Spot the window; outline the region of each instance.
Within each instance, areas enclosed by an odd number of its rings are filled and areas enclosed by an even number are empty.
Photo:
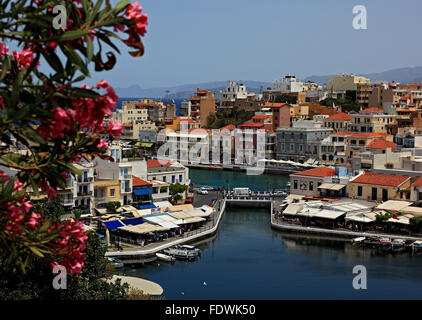
[[[115,196],[115,189],[113,188],[114,189],[110,189],[110,196],[113,197]]]
[[[162,180],[163,178],[163,180],[161,181],[166,182],[166,176],[163,176]]]
[[[180,173],[179,178],[179,182],[181,183],[183,179],[183,177]]]
[[[294,180],[294,189],[297,189],[298,187],[298,181],[296,180]]]
[[[172,183],[175,183],[175,177],[176,176],[172,175]]]
[[[311,180],[309,183],[309,190],[312,191],[313,191],[313,188],[314,184]]]
[[[363,192],[362,187],[362,186],[358,186],[358,196],[362,196],[362,192],[363,194],[362,190]]]

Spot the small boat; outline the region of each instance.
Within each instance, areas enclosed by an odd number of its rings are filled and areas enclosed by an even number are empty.
[[[169,262],[173,262],[177,259],[175,257],[161,253],[156,253],[157,258],[163,261]]]
[[[421,254],[422,252],[422,241],[418,240],[420,241],[416,241],[411,244],[412,248],[413,246],[413,251],[418,254]]]
[[[395,252],[400,252],[405,250],[405,240],[401,239],[394,239],[391,244],[392,251]]]
[[[176,248],[189,251],[190,252],[192,252],[197,255],[200,256],[201,252],[201,250],[200,249],[193,246],[187,245],[178,245],[180,246],[176,246]]]
[[[187,260],[192,260],[194,259],[199,255],[195,252],[184,249],[176,247],[174,248],[168,248],[162,251],[167,255],[169,255],[176,258],[176,259]]]
[[[123,268],[124,266],[123,262],[120,260],[112,257],[108,257],[107,260],[108,260],[108,264],[113,265],[114,265],[115,268]]]
[[[352,245],[363,245],[366,238],[367,237],[359,237],[352,239]]]
[[[390,238],[381,238],[379,241],[380,246],[383,251],[390,251],[392,248],[392,242]]]

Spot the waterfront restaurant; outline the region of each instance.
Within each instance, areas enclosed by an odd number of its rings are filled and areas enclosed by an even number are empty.
[[[344,227],[346,224],[346,217],[351,217],[360,213],[372,211],[372,206],[363,203],[344,201],[338,201],[331,203],[327,203],[320,201],[309,201],[311,202],[293,203],[288,205],[282,214],[284,219],[292,221],[299,222],[303,225],[308,226],[319,226],[331,228],[340,227]]]

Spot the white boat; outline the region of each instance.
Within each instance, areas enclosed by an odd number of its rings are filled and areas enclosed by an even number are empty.
[[[178,245],[173,248],[168,248],[164,250],[163,250],[165,254],[175,257],[177,259],[188,260],[192,260],[196,258],[200,255],[200,249],[198,249],[194,247],[186,245]]]
[[[392,242],[392,251],[398,252],[406,250],[405,249],[405,240],[401,239],[394,239]]]
[[[173,262],[177,259],[175,257],[161,253],[156,253],[157,258],[164,261],[169,262]]]
[[[355,245],[362,244],[363,244],[366,238],[367,237],[358,237],[353,239],[352,240],[352,244],[357,244]]]

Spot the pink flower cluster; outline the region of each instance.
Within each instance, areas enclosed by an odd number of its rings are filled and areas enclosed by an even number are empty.
[[[4,99],[1,95],[0,98],[0,109],[1,109],[5,108],[4,101]]]
[[[63,265],[68,273],[73,274],[80,274],[84,266],[84,262],[86,258],[86,253],[83,252],[86,248],[85,242],[88,237],[84,231],[84,227],[83,223],[76,220],[77,221],[67,221],[63,224],[58,223],[50,227],[49,232],[52,232],[58,229],[60,230],[58,238],[53,245],[57,255],[63,258],[54,261],[50,263],[51,270],[57,265]]]
[[[146,32],[146,27],[148,23],[148,15],[146,14],[142,14],[142,8],[139,3],[137,0],[135,3],[129,5],[127,9],[126,10],[126,18],[130,20],[135,20],[136,24],[128,27],[131,29],[141,36],[144,36]]]
[[[61,107],[57,107],[51,110],[53,113],[53,118],[43,122],[38,128],[38,132],[46,139],[64,138],[66,134],[69,135],[76,130],[75,124],[79,124],[80,128],[95,131],[101,131],[105,128],[103,120],[105,116],[111,116],[111,111],[115,109],[118,98],[113,88],[104,80],[100,81],[94,89],[102,88],[106,89],[106,93],[94,99],[90,98],[72,98],[72,104],[73,108],[69,108],[65,110]],[[112,135],[116,136],[121,134],[122,126],[118,121],[114,121],[105,129]],[[107,147],[104,142],[100,142],[101,148]],[[82,88],[87,89],[92,89],[83,84]]]
[[[76,221],[67,221],[63,223],[59,222],[54,222],[48,230],[49,233],[57,232],[57,238],[45,244],[51,248],[50,256],[55,260],[50,263],[51,268],[58,264],[64,265],[68,273],[73,274],[78,274],[82,272],[87,254],[83,252],[86,248],[85,242],[88,237],[84,231],[84,226],[82,222]],[[10,241],[14,241],[14,237],[18,237],[36,230],[44,222],[41,213],[32,212],[33,205],[29,202],[24,200],[25,194],[19,197],[13,195],[23,189],[23,185],[17,178],[14,183],[13,192],[10,198],[11,200],[2,205],[2,210],[4,214],[0,216],[0,226],[4,226],[0,231],[6,233]],[[0,171],[0,183],[4,185],[11,179],[4,173]]]
[[[0,42],[0,56],[3,57],[6,55],[9,55],[8,50],[9,52],[9,47],[4,45],[4,43],[2,42]]]
[[[9,201],[5,203],[5,207],[3,208],[5,212],[2,218],[6,220],[4,231],[12,235],[22,235],[25,227],[32,229],[40,223],[42,218],[40,214],[34,212],[30,212],[32,208],[32,204],[28,201],[24,201],[25,194],[15,199]],[[19,192],[23,189],[23,185],[17,178],[14,183],[13,192]],[[4,172],[0,172],[0,182],[4,185],[11,179]]]
[[[31,48],[24,48],[22,51],[22,52],[13,51],[13,57],[17,60],[18,68],[27,68],[30,66],[34,59],[34,53]],[[39,61],[36,66],[37,68],[40,64],[40,63]]]

